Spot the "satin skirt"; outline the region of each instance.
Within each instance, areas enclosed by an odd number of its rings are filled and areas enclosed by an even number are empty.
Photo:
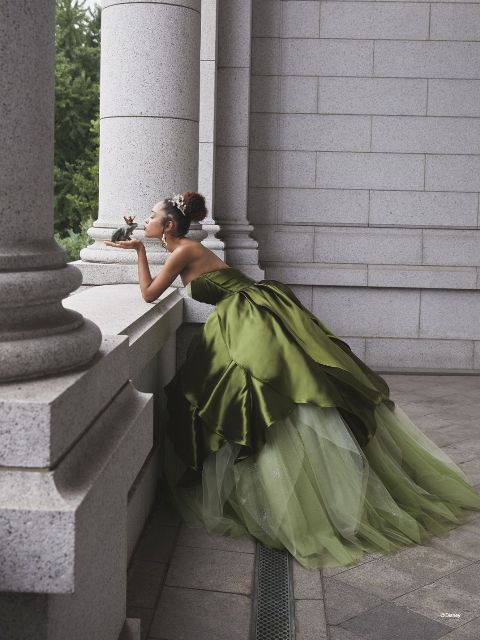
[[[175,485],[186,469],[166,436],[164,467],[169,500],[189,527],[204,527],[210,532],[232,537],[252,536],[268,547],[286,549],[306,569],[317,569],[355,564],[365,553],[381,552],[387,554],[407,546],[424,543],[433,537],[445,537],[450,529],[464,522],[471,511],[480,511],[480,492],[473,487],[459,466],[414,424],[397,403],[392,409],[382,401],[375,409],[376,432],[367,445],[362,448],[336,407],[322,407],[308,403],[297,404],[287,417],[275,422],[266,430],[266,441],[261,450],[245,459],[235,462],[240,449],[238,444],[225,442],[218,451],[210,453],[203,463],[201,483],[186,488]]]

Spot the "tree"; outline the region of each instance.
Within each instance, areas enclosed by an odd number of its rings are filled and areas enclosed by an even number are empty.
[[[97,5],[93,10],[85,7],[85,0],[56,0],[56,58],[55,117],[55,228],[57,241],[64,237],[69,241],[61,244],[71,246],[72,234],[85,233],[85,220],[96,218],[98,206],[98,146],[100,51],[100,10]]]

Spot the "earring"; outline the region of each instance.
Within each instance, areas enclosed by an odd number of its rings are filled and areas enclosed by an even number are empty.
[[[165,232],[163,232],[161,240],[161,242],[164,248],[167,249],[167,243],[165,235]]]

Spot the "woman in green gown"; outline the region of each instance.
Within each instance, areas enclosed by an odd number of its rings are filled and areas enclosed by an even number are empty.
[[[348,345],[301,303],[290,288],[279,281],[266,279],[256,282],[238,269],[226,264],[200,243],[184,237],[192,220],[201,220],[207,213],[203,196],[189,191],[157,203],[145,225],[145,237],[159,238],[170,254],[156,279],[151,279],[143,243],[135,239],[111,245],[137,249],[139,261],[139,282],[144,300],[153,301],[180,275],[188,296],[215,306],[199,334],[190,342],[185,361],[165,388],[169,417],[165,438],[163,470],[169,498],[187,524],[232,537],[250,535],[271,547],[286,549],[306,568],[315,569],[355,564],[367,552],[389,552],[447,534],[450,529],[466,521],[469,511],[480,511],[480,495],[460,468],[410,420],[390,396],[387,382],[354,354]]]

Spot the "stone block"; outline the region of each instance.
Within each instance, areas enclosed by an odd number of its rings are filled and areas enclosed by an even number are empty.
[[[249,139],[250,145],[250,149],[271,150],[278,149],[278,115],[267,113],[252,113],[250,117],[250,134]]]
[[[368,221],[368,191],[364,190],[304,189],[284,188],[279,191],[278,214],[279,222],[289,223],[294,215],[295,223],[345,225],[366,225]]]
[[[374,289],[339,287],[323,287],[314,290],[313,295],[314,313],[330,326],[337,335],[344,335],[364,337],[417,337],[420,299],[420,292],[415,290]]]
[[[281,21],[282,3],[277,0],[252,0],[252,37],[258,37],[273,38],[280,36]]]
[[[312,304],[313,288],[312,286],[298,285],[290,285],[290,287],[293,292],[299,300],[307,309],[312,310]]]
[[[444,41],[440,42],[428,41],[420,42],[408,41],[378,40],[375,45],[375,52],[374,75],[395,77],[458,78],[466,79],[471,78],[478,78],[478,70],[480,66],[480,43],[472,42],[452,42]]]
[[[319,600],[323,599],[323,591],[320,571],[313,571],[306,569],[294,559],[291,560],[293,567],[293,594],[295,600],[301,599],[310,600]]]
[[[413,191],[409,192],[395,191],[380,191],[372,190],[370,194],[370,210],[369,221],[371,225],[394,226],[416,226],[424,228],[430,226],[437,227],[441,226],[452,227],[477,227],[477,213],[478,203],[476,194],[470,193],[458,193]]]
[[[356,41],[345,39],[297,39],[291,38],[283,40],[281,44],[282,50],[281,56],[282,74],[287,75],[322,76],[367,76],[372,74],[373,66],[373,41],[369,40]]]
[[[201,32],[200,55],[200,61],[215,61],[217,57],[217,4],[216,0],[200,0],[201,8]]]
[[[480,153],[480,119],[447,117],[420,117],[374,116],[372,123],[372,151],[410,153],[473,154]]]
[[[182,322],[182,298],[177,289],[168,288],[154,304],[143,302],[138,285],[125,284],[90,288],[81,294],[68,298],[63,304],[91,316],[104,333],[114,334],[121,333],[129,336],[129,375],[133,378],[139,374],[147,362],[159,351],[161,347],[175,332]],[[115,314],[112,318],[111,311],[115,306]]]
[[[49,640],[84,640],[85,636],[106,640],[119,637],[125,618],[126,566],[127,545],[126,500],[128,490],[152,447],[152,416],[153,404],[151,398],[136,391],[128,383],[53,471],[4,471],[2,475],[1,511],[3,524],[7,526],[1,536],[3,565],[1,590],[12,592],[0,597],[1,620],[8,630],[6,637],[25,637],[22,611],[37,629],[48,628],[48,635],[31,637],[43,637]]]
[[[248,142],[249,92],[250,70],[246,68],[219,68],[217,72],[216,130],[216,144],[224,146],[247,146]]]
[[[480,6],[476,5],[460,4],[453,4],[433,3],[431,9],[430,40],[447,40],[478,41],[480,38]]]
[[[371,120],[369,116],[304,114],[280,114],[278,118],[278,149],[296,151],[300,150],[311,151],[368,151],[370,147],[370,128]]]
[[[167,575],[165,584],[170,587],[183,587],[191,589],[200,589],[248,595],[252,594],[254,573],[254,554],[208,549],[201,549],[177,546],[171,561]]]
[[[185,524],[183,524],[180,530],[178,541],[178,546],[238,552],[245,553],[255,553],[255,539],[248,536],[243,536],[238,538],[234,538],[218,534],[209,533],[206,529],[199,527],[190,527]]]
[[[169,117],[198,121],[198,97],[199,75],[198,52],[200,45],[200,11],[180,9],[175,4],[146,3],[130,4],[111,5],[102,22],[102,67],[109,70],[102,78],[101,118],[143,116],[164,118]],[[169,24],[159,39],[157,29],[151,27],[156,24]],[[178,33],[189,46],[178,47]],[[178,91],[180,85],[191,87],[188,92]]]
[[[141,620],[138,618],[127,618],[124,626],[118,640],[141,640]]]
[[[110,7],[121,4],[132,4],[139,3],[144,4],[144,0],[101,0],[101,5],[102,9]],[[200,12],[201,0],[182,0],[182,5],[184,8],[191,9],[195,11]],[[178,0],[149,0],[149,4],[159,4],[172,5],[176,7],[178,6]]]
[[[147,608],[154,608],[158,598],[166,571],[167,564],[145,561],[135,559],[128,572],[128,581],[127,598],[129,605]]]
[[[281,36],[284,38],[318,38],[320,34],[320,4],[314,0],[288,1],[281,2],[282,10]]]
[[[425,229],[423,233],[424,238],[423,242],[424,250],[423,260],[425,264],[461,265],[465,266],[476,265],[480,265],[480,230],[452,230]]]
[[[128,492],[127,517],[127,558],[129,563],[134,551],[143,531],[145,524],[154,505],[158,482],[158,477],[160,466],[160,447],[158,441],[151,451],[140,472]],[[155,424],[155,420],[156,416],[154,416],[154,431],[158,424]]]
[[[315,187],[316,158],[315,153],[303,151],[291,151],[289,152],[277,151],[278,163],[278,187]]]
[[[216,155],[215,186],[215,204],[217,217],[222,220],[229,219],[235,220],[242,219],[245,213],[246,207],[246,200],[248,181],[248,152],[246,147],[217,147]]]
[[[278,75],[281,71],[281,60],[280,55],[281,45],[279,40],[275,38],[260,38],[256,37],[252,39],[252,48],[251,71],[253,75]]]
[[[218,12],[218,63],[219,67],[250,67],[250,61],[252,10],[250,2],[245,3],[230,2],[222,4],[222,10]]]
[[[366,265],[353,264],[340,264],[315,262],[296,263],[283,261],[276,263],[270,263],[267,268],[270,277],[286,282],[290,284],[319,286],[327,285],[350,286],[367,286],[367,269]]]
[[[323,601],[319,600],[295,600],[295,618],[296,640],[327,640],[327,635],[326,622]]]
[[[480,339],[480,326],[478,322],[480,311],[480,300],[477,291],[457,291],[447,290],[443,291],[427,290],[422,292],[422,298],[420,322],[420,337],[431,338]]]
[[[329,2],[322,5],[320,32],[320,36],[324,38],[381,39],[424,40],[428,38],[429,28],[429,6],[422,4],[413,5],[402,3],[352,2]]]
[[[346,629],[356,636],[364,637],[367,633],[369,640],[383,640],[387,637],[391,640],[416,640],[420,638],[424,640],[436,640],[446,634],[448,630],[447,626],[400,606],[389,602],[372,609],[342,623],[341,627]]]
[[[259,254],[261,262],[279,261],[302,262],[311,262],[313,259],[313,251],[314,237],[313,228],[296,226],[277,227],[272,229],[264,226],[257,225],[254,232],[255,239],[259,241]]]
[[[280,77],[280,106],[279,111],[285,113],[317,113],[317,91],[318,79],[314,77],[290,76]]]
[[[450,585],[446,587],[437,583],[423,586],[410,594],[406,594],[396,599],[395,603],[425,617],[452,628],[458,627],[480,616],[480,597],[463,591]],[[458,617],[448,617],[440,615],[447,613],[459,613]]]
[[[231,640],[248,640],[249,636],[251,603],[246,595],[196,589],[167,587],[163,589],[160,601],[153,620],[151,630],[152,637],[165,638],[181,638],[185,640],[223,640],[227,637]]]
[[[206,60],[200,62],[200,98],[199,121],[199,144],[207,142],[213,142],[215,134],[214,130],[215,98],[217,75],[216,64],[214,60]]]
[[[323,77],[318,79],[318,113],[357,114],[421,115],[425,114],[427,99],[427,79],[381,78],[346,78]],[[452,115],[461,115],[456,113]]]
[[[390,264],[416,264],[421,262],[422,256],[422,232],[418,229],[394,229],[350,227],[348,228],[324,228],[315,235],[315,249],[314,260],[324,262]]]
[[[124,384],[128,374],[128,339],[123,336],[104,336],[100,350],[91,365],[78,371],[36,380],[0,385],[0,395],[2,399],[0,414],[0,464],[6,467],[54,467],[65,453],[81,435],[85,428],[107,405]],[[98,386],[99,378],[104,382]],[[80,405],[83,411],[78,411]]]
[[[275,112],[279,110],[280,86],[280,76],[256,75],[252,75],[250,81],[250,108],[252,112]]]
[[[324,188],[357,189],[386,189],[409,190],[424,190],[424,154],[415,154],[357,153],[318,152],[317,157],[317,171],[316,186]]]
[[[456,191],[475,192],[480,191],[480,156],[456,155],[452,156],[440,155],[427,155],[425,169],[425,189],[430,190]]]
[[[452,80],[430,79],[428,82],[429,87],[428,96],[428,115],[439,116],[459,116],[480,117],[480,80],[462,80],[458,79]]]
[[[258,223],[263,224],[277,224],[277,196],[278,190],[274,188],[261,188],[249,187],[248,196],[248,211],[247,215],[249,222],[254,224]]]
[[[475,267],[457,267],[408,265],[368,264],[368,287],[396,287],[419,288],[475,289],[477,276]]]
[[[385,601],[375,595],[353,587],[333,577],[325,578],[325,606],[328,619],[330,624],[337,625],[342,622],[382,604]]]
[[[462,369],[471,369],[473,365],[473,342],[468,340],[427,339],[415,338],[410,339],[396,338],[366,338],[366,353],[370,366],[378,368],[395,366],[409,368],[416,367],[421,368],[442,369],[446,367],[447,363],[449,368]]]
[[[276,187],[278,180],[277,155],[277,151],[261,150],[251,149],[249,153],[249,187]]]

